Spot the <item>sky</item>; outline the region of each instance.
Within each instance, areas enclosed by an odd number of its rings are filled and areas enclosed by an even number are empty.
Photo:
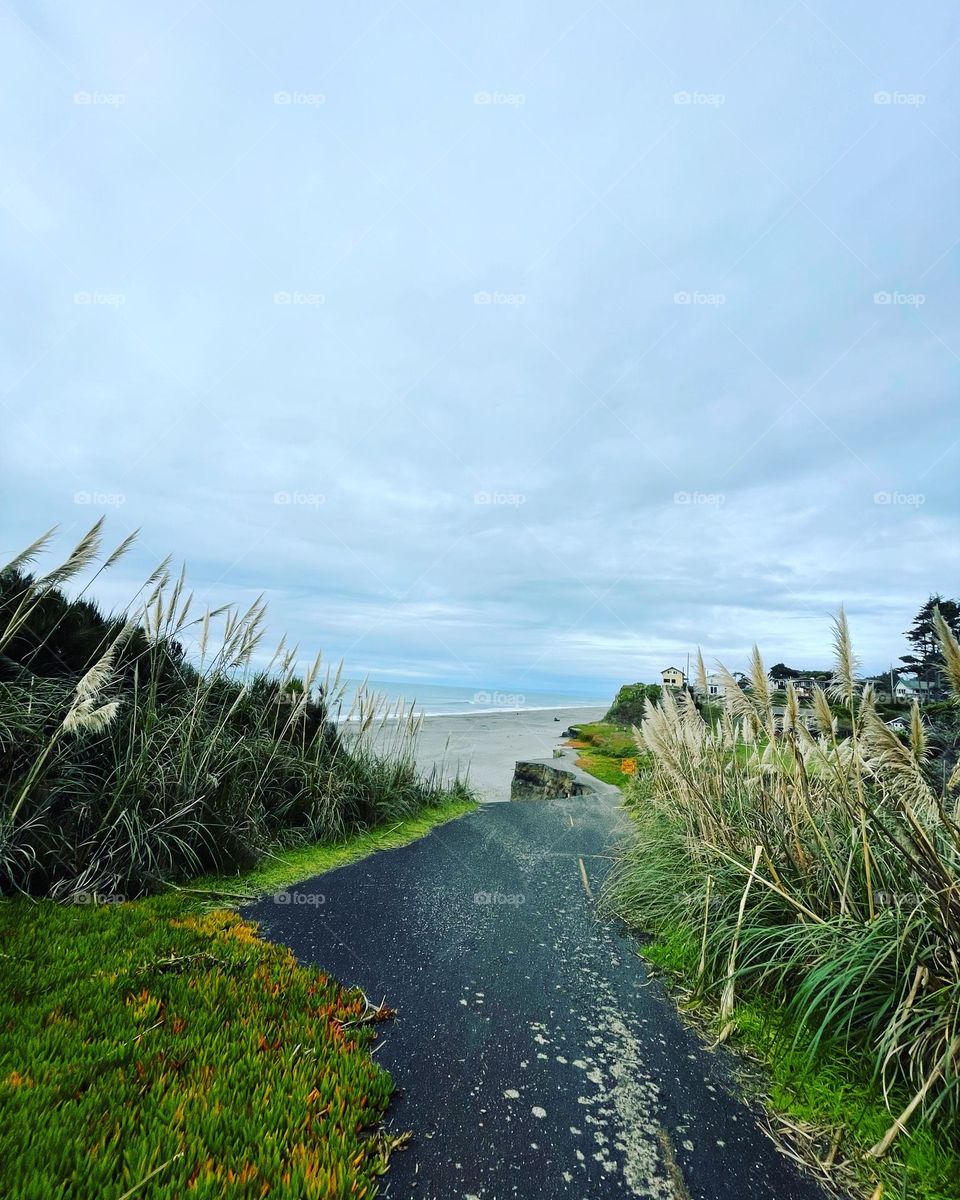
[[[958,595],[960,310],[960,11],[946,2],[818,0],[650,4],[589,0],[464,5],[425,0],[261,5],[242,0],[174,0],[145,6],[102,0],[8,0],[0,9],[0,237],[5,265],[0,334],[2,560],[56,523],[62,552],[104,512],[111,542],[140,527],[138,547],[95,586],[106,607],[122,605],[165,554],[186,562],[200,604],[269,599],[269,632],[375,678],[593,695],[657,673],[697,649],[738,669],[757,641],[769,662],[828,666],[831,616],[843,602],[865,670],[882,670],[907,649],[901,634],[930,592]]]

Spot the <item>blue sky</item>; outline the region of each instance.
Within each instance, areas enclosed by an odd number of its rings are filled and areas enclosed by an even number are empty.
[[[413,0],[273,6],[186,0],[148,6],[15,0],[0,13],[4,122],[0,160],[0,233],[6,263],[0,364],[4,513],[1,550],[12,552],[57,521],[68,539],[106,511],[115,541],[140,525],[140,546],[99,590],[107,604],[120,604],[167,552],[187,561],[196,592],[214,604],[268,594],[271,632],[345,661],[351,674],[516,688],[604,689],[625,679],[648,678],[698,645],[738,667],[755,639],[772,661],[825,664],[831,613],[844,601],[865,666],[879,669],[903,651],[901,633],[929,591],[958,594],[960,154],[960,15],[948,3],[731,3],[642,6],[617,0],[463,6]]]

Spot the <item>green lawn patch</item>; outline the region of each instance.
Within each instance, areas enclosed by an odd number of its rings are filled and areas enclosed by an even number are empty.
[[[638,760],[645,757],[638,749],[632,731],[628,728],[605,722],[597,722],[576,726],[577,737],[569,743],[580,751],[577,761],[578,766],[602,781],[623,788],[627,783],[636,768]]]
[[[319,970],[298,965],[289,950],[260,940],[254,926],[225,908],[211,910],[190,891],[123,903],[65,905],[27,899],[0,902],[0,971],[0,1194],[30,1200],[95,1197],[171,1200],[176,1197],[372,1197],[398,1139],[379,1127],[393,1088],[390,1078],[369,1056],[377,1021],[390,1013],[369,1008],[360,992],[348,992]],[[238,895],[274,890],[382,849],[404,844],[477,805],[459,798],[386,828],[367,831],[345,842],[281,851],[251,874],[197,881],[196,893],[226,889]]]

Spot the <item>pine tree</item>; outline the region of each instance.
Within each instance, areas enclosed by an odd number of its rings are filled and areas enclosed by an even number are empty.
[[[933,623],[934,612],[937,608],[954,634],[960,637],[960,603],[937,594],[929,597],[916,616],[910,629],[904,633],[912,648],[912,652],[902,656],[900,660],[907,671],[916,674],[917,678],[939,692],[943,686],[943,662],[939,643]]]

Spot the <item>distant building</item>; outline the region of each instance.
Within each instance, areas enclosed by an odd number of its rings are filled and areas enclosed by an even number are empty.
[[[685,688],[686,680],[685,674],[681,669],[674,667],[670,667],[661,671],[662,681],[662,685],[667,688],[681,689]]]
[[[910,727],[910,722],[906,717],[898,716],[885,723],[887,728],[896,733],[904,733],[909,731]]]
[[[810,678],[802,677],[790,678],[768,675],[768,682],[771,692],[785,692],[788,684],[792,683],[798,698],[803,699],[812,696],[816,681]]]
[[[897,682],[894,689],[894,697],[897,701],[911,703],[914,699],[919,700],[932,699],[933,688],[925,681],[902,677]]]
[[[718,701],[723,700],[726,695],[727,689],[727,684],[725,678],[718,674],[709,674],[706,678],[706,693],[699,684],[695,689],[697,695],[710,701]]]

